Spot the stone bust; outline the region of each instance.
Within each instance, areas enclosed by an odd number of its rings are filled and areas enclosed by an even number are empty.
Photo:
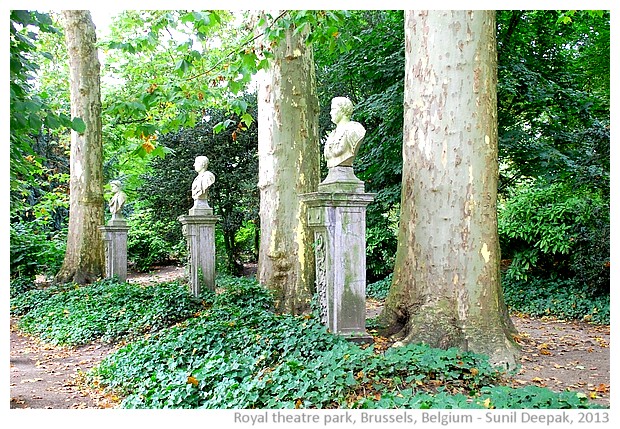
[[[121,188],[122,186],[120,180],[114,180],[110,182],[110,184],[113,193],[114,193],[109,202],[109,208],[112,215],[112,220],[119,219],[123,218],[121,210],[124,205],[126,201],[126,195]]]
[[[361,141],[365,135],[366,131],[360,123],[350,120],[353,110],[353,104],[347,97],[336,97],[332,99],[331,108],[331,118],[336,127],[333,131],[328,134],[325,145],[324,154],[328,168],[340,166],[347,167],[352,166],[353,161],[359,149]]]
[[[195,159],[194,168],[198,174],[192,184],[192,197],[195,201],[202,200],[206,201],[208,194],[207,190],[215,181],[215,177],[213,173],[207,170],[209,159],[205,156],[197,156]]]

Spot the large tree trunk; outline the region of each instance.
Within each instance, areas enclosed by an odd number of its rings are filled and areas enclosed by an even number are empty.
[[[318,107],[312,50],[304,44],[305,33],[294,35],[290,28],[274,50],[274,54],[259,90],[258,143],[261,233],[258,263],[258,280],[274,292],[278,311],[298,314],[308,309],[314,290],[314,258],[311,235],[307,225],[307,214],[304,205],[299,202],[298,194],[317,191],[319,180]]]
[[[64,282],[73,281],[80,284],[90,283],[103,276],[105,269],[105,259],[103,242],[98,229],[104,222],[103,180],[101,122],[100,79],[100,64],[97,56],[95,27],[88,11],[72,10],[62,12],[65,36],[69,57],[71,105],[71,117],[80,117],[86,125],[86,131],[82,134],[72,131],[70,161],[70,205],[67,247],[63,265],[55,278],[55,282]]]
[[[515,368],[518,352],[513,336],[516,331],[507,313],[500,282],[500,253],[497,228],[496,207],[498,171],[497,151],[495,14],[491,11],[406,11],[406,70],[403,156],[404,160],[399,237],[393,281],[382,317],[401,343],[425,342],[434,347],[447,348],[453,346],[489,355],[493,364]]]

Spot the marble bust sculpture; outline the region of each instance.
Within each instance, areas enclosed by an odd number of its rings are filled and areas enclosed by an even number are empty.
[[[350,120],[353,110],[353,104],[347,97],[336,97],[332,99],[331,110],[331,118],[336,127],[327,137],[324,154],[328,168],[339,166],[343,166],[350,167],[359,149],[361,141],[365,135],[365,129],[360,123]]]
[[[114,193],[109,202],[109,208],[112,215],[112,220],[123,219],[122,215],[121,210],[124,205],[126,201],[126,194],[122,191],[122,187],[121,182],[117,180],[112,180],[110,184],[113,193]]]
[[[215,181],[215,177],[213,173],[207,170],[209,159],[205,156],[197,156],[195,159],[194,168],[198,174],[191,185],[192,197],[194,200],[194,210],[199,209],[211,209],[207,201],[208,193],[208,189]]]
[[[319,184],[319,192],[364,192],[364,184],[354,174],[352,165],[366,132],[365,128],[361,124],[350,119],[353,111],[353,104],[347,97],[334,97],[331,104],[331,120],[337,127],[328,134],[325,144],[324,155],[328,169],[328,174],[324,181]]]

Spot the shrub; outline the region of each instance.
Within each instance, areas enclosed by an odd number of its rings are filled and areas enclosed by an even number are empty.
[[[429,409],[433,408],[444,409],[551,409],[600,408],[588,402],[585,394],[566,391],[557,393],[545,388],[537,386],[527,386],[517,389],[505,386],[489,386],[482,388],[480,394],[469,396],[462,394],[451,394],[443,390],[435,394],[415,392],[411,389],[405,389],[397,393],[387,393],[378,400],[364,398],[356,404],[359,408],[400,408]]]
[[[76,289],[78,286],[69,283],[65,284],[52,285],[39,289],[36,286],[32,280],[29,285],[25,286],[23,290],[19,294],[11,295],[10,304],[10,311],[12,315],[21,316],[38,307],[44,305],[55,295]],[[20,278],[15,280],[17,284],[22,283],[27,283],[28,279],[22,280]]]
[[[604,294],[609,292],[609,202],[597,191],[591,191],[586,188],[574,189],[563,183],[546,185],[531,185],[521,189],[504,203],[499,208],[498,226],[504,257],[512,258],[512,262],[506,273],[506,280],[526,280],[531,277],[545,277],[574,278],[586,283],[594,294]]]
[[[246,220],[235,234],[235,242],[239,249],[241,258],[246,262],[252,262],[257,260],[258,254],[258,227],[255,220]]]
[[[137,209],[128,220],[129,227],[127,247],[128,259],[138,271],[148,271],[153,265],[169,263],[174,260],[178,260],[186,255],[186,245],[181,232],[181,226],[180,222],[159,219],[153,209]]]
[[[36,284],[33,278],[29,277],[21,276],[23,277],[18,277],[10,280],[10,299],[16,298],[24,293],[28,291],[36,288]]]
[[[57,272],[62,264],[64,257],[66,245],[66,231],[50,231],[36,221],[14,223],[10,223],[10,264],[11,278],[22,277],[33,278],[38,274],[51,274]]]
[[[141,334],[153,332],[183,320],[191,316],[202,308],[200,301],[192,297],[185,286],[175,282],[143,286],[127,283],[118,283],[113,280],[104,280],[88,286],[80,286],[70,284],[55,286],[41,290],[32,290],[11,303],[11,311],[15,314],[22,314],[18,326],[27,333],[35,334],[45,341],[55,344],[66,345],[80,345],[97,340],[111,342],[134,337]]]
[[[596,405],[587,403],[586,394],[567,391],[556,393],[546,388],[531,385],[516,389],[505,386],[489,386],[481,389],[481,394],[476,401],[479,404],[487,404],[489,407],[501,409],[509,408],[516,409],[562,409],[585,408],[598,408]]]
[[[397,225],[396,221],[388,216],[384,216],[373,212],[368,212],[368,226],[366,232],[366,244],[367,276],[370,281],[374,281],[384,278],[393,270],[397,244]]]

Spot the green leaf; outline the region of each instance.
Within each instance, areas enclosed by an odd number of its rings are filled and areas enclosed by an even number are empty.
[[[184,58],[176,62],[175,67],[175,71],[179,76],[183,76],[190,68],[191,67],[191,63],[189,62]]]
[[[60,127],[61,125],[60,121],[59,121],[57,116],[53,115],[47,115],[44,121],[47,126],[52,129],[56,129]]]
[[[221,24],[221,18],[217,12],[212,11],[210,12],[209,13],[209,17],[214,19],[218,24]]]
[[[38,130],[41,128],[42,124],[41,118],[38,115],[32,114],[28,116],[28,123],[30,127],[34,130]]]
[[[260,61],[257,66],[257,70],[261,70],[266,69],[269,67],[269,60],[265,58]]]
[[[156,156],[160,158],[164,158],[166,154],[165,148],[161,145],[158,145],[156,148],[151,151],[151,155],[154,156]]]
[[[141,112],[145,112],[146,111],[146,107],[143,103],[135,101],[133,102],[131,102],[127,103],[127,107],[128,107],[131,109],[136,110]]]
[[[241,120],[247,127],[251,126],[252,123],[254,119],[253,118],[249,113],[244,113],[241,118]]]
[[[141,158],[145,158],[147,154],[147,153],[143,146],[142,145],[138,145],[134,151],[132,151],[131,155],[134,156],[138,156]]]
[[[231,109],[238,115],[242,115],[247,110],[248,106],[247,102],[243,100],[237,99],[238,100],[234,100],[231,104]]]
[[[223,122],[218,122],[213,128],[214,135],[215,134],[217,134],[225,130],[225,127]]]
[[[72,123],[71,128],[80,134],[84,133],[86,129],[86,125],[82,119],[78,117],[76,117],[72,119]]]
[[[193,22],[195,21],[195,14],[192,12],[184,14],[180,18],[180,20],[182,23]]]

